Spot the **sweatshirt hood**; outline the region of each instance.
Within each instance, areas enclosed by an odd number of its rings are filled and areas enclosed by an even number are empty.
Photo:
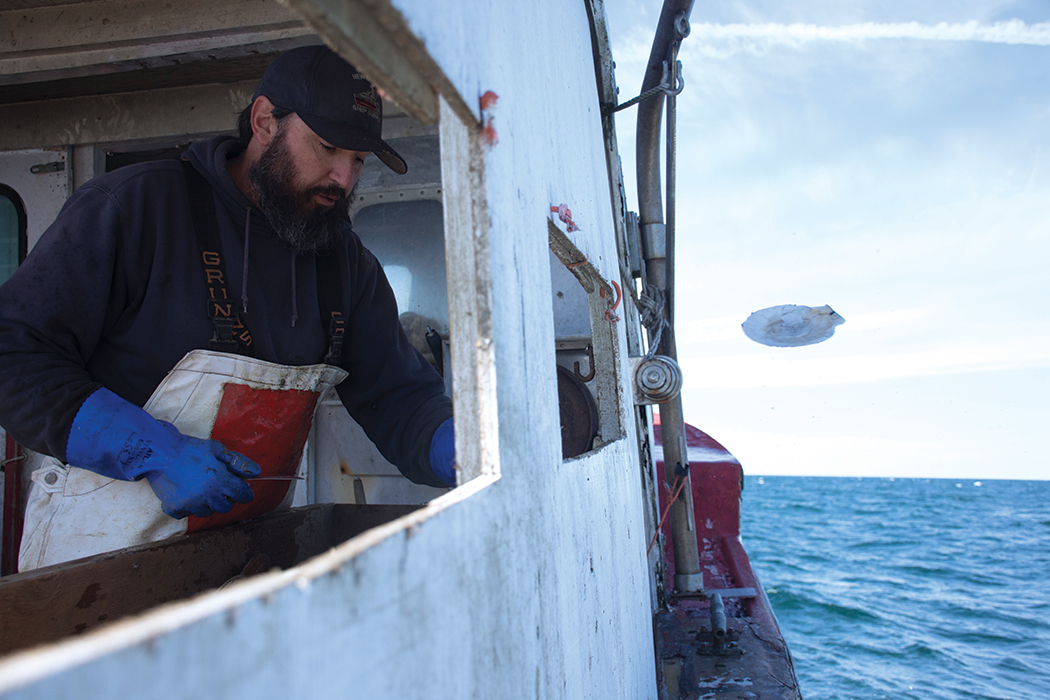
[[[254,208],[253,204],[234,182],[227,168],[229,153],[236,141],[232,136],[219,136],[209,140],[192,144],[186,153],[189,160],[205,177],[216,191],[230,204],[240,210]],[[265,217],[259,216],[256,223],[265,221]]]
[[[209,140],[192,144],[187,152],[187,157],[197,170],[202,173],[212,187],[231,209],[235,209],[244,213],[244,218],[241,287],[239,296],[243,313],[248,314],[248,284],[251,229],[255,227],[266,229],[269,234],[270,227],[266,218],[237,186],[227,167],[230,149],[237,143],[231,136],[220,136]],[[290,324],[294,327],[298,317],[296,283],[296,251],[290,249],[289,260],[292,283],[291,305],[292,309]],[[256,215],[252,216],[253,209],[257,211]]]

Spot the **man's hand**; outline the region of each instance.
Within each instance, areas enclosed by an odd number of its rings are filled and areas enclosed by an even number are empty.
[[[455,487],[456,483],[455,458],[454,427],[453,418],[448,418],[439,426],[432,439],[430,454],[431,467],[435,475],[449,487]]]
[[[244,479],[260,476],[261,469],[255,462],[240,454],[229,450],[217,441],[185,436],[169,423],[155,419],[142,409],[101,387],[85,401],[73,422],[67,444],[66,457],[71,465],[87,469],[108,477],[125,480],[147,479],[154,492],[161,501],[164,512],[174,518],[182,518],[192,514],[201,517],[228,512],[235,503],[249,503],[255,495]]]
[[[260,476],[261,469],[255,462],[213,440],[204,440],[183,435],[170,423],[157,421],[171,433],[170,448],[174,457],[159,469],[150,469],[142,472],[162,504],[164,512],[175,519],[192,516],[206,517],[215,513],[227,513],[235,503],[249,503],[254,497],[251,487],[242,479]]]

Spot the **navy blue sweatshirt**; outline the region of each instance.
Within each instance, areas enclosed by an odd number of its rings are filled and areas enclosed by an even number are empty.
[[[83,401],[101,385],[141,407],[169,371],[189,350],[206,348],[213,331],[207,312],[205,283],[182,170],[177,161],[157,161],[120,168],[78,188],[14,276],[0,288],[0,423],[21,444],[64,460],[69,429]],[[347,224],[338,253],[343,271],[344,312],[348,318],[341,365],[350,375],[336,389],[343,403],[388,460],[413,482],[440,486],[428,463],[431,439],[438,426],[453,414],[441,378],[408,342],[399,324],[395,298],[381,266]],[[254,356],[287,366],[321,363],[327,351],[327,332],[320,319],[314,254],[297,254],[274,236],[266,220],[235,185],[225,166],[231,140],[222,137],[190,147],[188,158],[212,185],[229,290],[238,301],[242,291],[246,217],[250,217],[246,315],[237,304],[252,335]],[[293,328],[293,294],[298,317]]]

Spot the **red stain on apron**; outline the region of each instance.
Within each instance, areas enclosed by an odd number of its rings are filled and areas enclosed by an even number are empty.
[[[255,461],[262,468],[262,476],[294,476],[298,468],[319,396],[317,391],[259,389],[240,384],[224,384],[222,398],[210,437]],[[187,522],[187,533],[216,528],[235,522],[260,516],[276,508],[284,499],[291,484],[292,480],[249,482],[255,495],[254,500],[246,504],[236,504],[230,512],[202,518],[190,516]]]

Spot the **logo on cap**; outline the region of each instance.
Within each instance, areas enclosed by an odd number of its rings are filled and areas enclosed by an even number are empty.
[[[369,114],[377,120],[381,120],[381,114],[378,100],[375,87],[366,92],[354,93],[355,107],[355,111],[364,112]]]

